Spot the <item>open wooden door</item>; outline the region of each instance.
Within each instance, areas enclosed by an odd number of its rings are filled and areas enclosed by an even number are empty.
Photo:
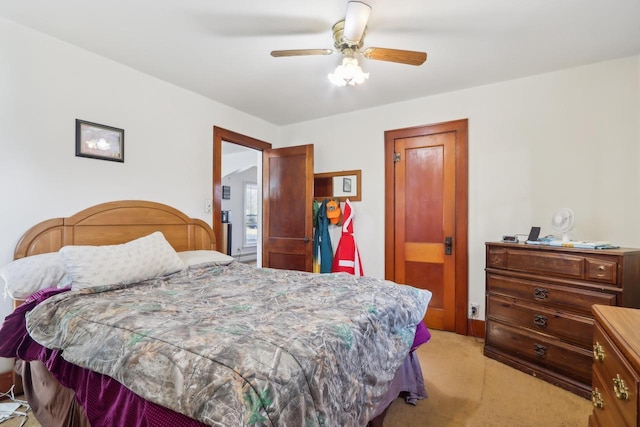
[[[312,272],[312,252],[313,214],[312,210],[314,169],[313,162],[313,145],[307,145],[265,150],[263,152],[263,256],[262,263],[263,267],[307,271]]]

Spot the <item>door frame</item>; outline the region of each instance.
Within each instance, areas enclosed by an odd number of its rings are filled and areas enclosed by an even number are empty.
[[[260,151],[272,148],[272,144],[235,132],[217,126],[213,126],[213,198],[212,221],[213,228],[216,240],[216,246],[217,250],[223,252],[223,248],[220,247],[222,240],[222,235],[221,231],[222,225],[221,211],[222,199],[222,141],[243,146]]]
[[[455,232],[454,251],[456,259],[455,278],[455,332],[466,336],[468,332],[467,310],[468,298],[468,118],[452,121],[395,130],[385,131],[385,278],[392,281],[395,274],[395,232],[394,228],[395,216],[394,153],[395,138],[406,138],[445,132],[457,132],[455,151],[456,161],[455,177],[456,181],[455,198]]]

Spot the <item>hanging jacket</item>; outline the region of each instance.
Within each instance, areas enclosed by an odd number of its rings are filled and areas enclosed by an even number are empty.
[[[317,225],[314,230],[313,255],[313,272],[320,273],[330,273],[332,268],[333,252],[329,232],[329,220],[326,214],[326,204],[328,200],[326,198],[319,207],[317,217]]]
[[[353,225],[354,213],[349,199],[346,199],[343,217],[344,221],[342,227],[342,234],[339,242],[336,251],[333,261],[332,272],[345,272],[359,276],[364,276],[358,249],[354,237]]]

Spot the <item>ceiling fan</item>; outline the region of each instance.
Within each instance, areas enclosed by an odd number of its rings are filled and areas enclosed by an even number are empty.
[[[368,73],[362,73],[354,55],[359,54],[369,59],[393,62],[418,66],[423,64],[427,58],[427,54],[423,52],[375,47],[368,47],[362,50],[367,23],[371,12],[370,6],[360,1],[348,1],[345,18],[337,22],[332,29],[335,49],[310,49],[276,50],[271,52],[271,56],[276,57],[318,55],[328,55],[340,52],[344,57],[342,65],[336,69],[337,80],[333,81],[331,73],[328,78],[340,86],[348,84],[352,85],[360,83],[368,77]]]

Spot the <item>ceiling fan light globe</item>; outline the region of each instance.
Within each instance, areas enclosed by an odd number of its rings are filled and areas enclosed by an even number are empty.
[[[329,80],[334,84],[341,87],[347,84],[352,86],[363,83],[369,77],[369,73],[364,73],[358,64],[357,59],[350,57],[344,57],[341,65],[337,66],[334,72],[328,75]]]
[[[350,82],[351,85],[362,84],[366,80],[369,78],[369,73],[363,73],[360,69],[360,73],[354,76]]]
[[[339,87],[343,87],[347,85],[347,81],[340,77],[337,72],[335,73],[330,73],[328,74],[328,78],[332,84],[333,84]]]

